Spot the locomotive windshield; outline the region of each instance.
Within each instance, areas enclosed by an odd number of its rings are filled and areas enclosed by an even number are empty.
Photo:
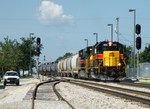
[[[96,50],[97,48],[97,53],[102,53],[104,51],[120,51],[120,53],[123,53],[124,52],[124,48],[123,45],[117,42],[110,43],[106,42],[108,43],[102,43],[98,46],[97,46]]]
[[[123,52],[123,47],[120,45],[116,44],[112,44],[112,46],[108,46],[107,44],[107,46],[103,46],[102,51],[118,51]]]

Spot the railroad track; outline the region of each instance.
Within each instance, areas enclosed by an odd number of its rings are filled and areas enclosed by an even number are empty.
[[[60,100],[64,101],[73,109],[75,108],[65,99],[61,96],[55,87],[55,86],[61,82],[65,82],[67,81],[63,81],[59,79],[55,79],[57,80],[51,80],[39,83],[40,84],[37,84],[32,94],[32,109],[34,109],[35,104],[35,100],[37,99],[38,92],[37,94],[38,90],[38,88],[44,86],[44,85],[49,83],[53,83],[52,87],[53,89],[53,90],[57,96],[58,100]],[[48,96],[43,96],[45,97],[44,100],[48,100],[49,99]],[[41,97],[40,99],[42,100]],[[43,91],[42,93],[44,93]],[[50,86],[49,85],[49,87],[50,87]],[[45,90],[44,89],[44,91],[45,91]],[[38,97],[38,99],[39,99],[39,98]]]
[[[87,81],[91,81],[96,82],[94,81],[99,82],[110,83],[114,83],[120,85],[132,86],[137,87],[143,88],[150,89],[150,84],[137,83],[131,82],[123,82],[117,81],[115,82],[111,81],[107,81],[93,80],[89,80]],[[63,77],[63,79],[70,80],[72,80],[72,78],[67,78],[69,77],[65,78],[67,77]],[[75,80],[74,78],[73,80]],[[76,80],[78,80],[77,78]],[[82,79],[81,78],[81,80],[82,80]]]
[[[137,87],[146,88],[150,89],[150,84],[135,83],[125,82],[120,82],[117,84],[124,85],[125,85]]]
[[[106,93],[114,95],[120,97],[132,100],[146,104],[150,105],[150,93],[139,91],[129,89],[117,87],[108,85],[94,83],[77,80],[70,80],[70,83],[85,87],[90,89]]]
[[[59,100],[63,100],[64,101],[73,109],[75,109],[67,100],[62,97],[55,87],[55,86],[61,82],[67,82],[65,81],[61,81],[54,83],[53,88],[53,89],[57,96]]]

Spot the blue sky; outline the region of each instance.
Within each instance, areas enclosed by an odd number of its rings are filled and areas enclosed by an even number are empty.
[[[0,40],[3,41],[4,37],[9,36],[10,39],[16,39],[19,41],[21,37],[29,37],[29,33],[34,33],[34,36],[41,38],[41,43],[43,44],[44,48],[40,57],[40,61],[43,61],[44,54],[46,57],[46,61],[53,61],[60,56],[64,55],[67,52],[76,52],[86,46],[85,38],[89,40],[89,45],[95,44],[96,39],[93,33],[98,33],[98,41],[109,40],[111,39],[110,32],[110,27],[107,26],[107,24],[112,23],[115,29],[116,21],[116,17],[119,17],[119,22],[120,42],[127,45],[133,45],[133,12],[129,12],[129,9],[136,9],[136,23],[140,24],[142,30],[141,34],[142,40],[142,50],[148,42],[149,44],[150,35],[149,31],[150,21],[150,0],[1,0],[0,7]],[[114,40],[118,40],[114,31],[113,38]]]

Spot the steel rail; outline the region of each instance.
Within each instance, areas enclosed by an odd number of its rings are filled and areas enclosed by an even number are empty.
[[[103,82],[108,83],[106,82],[111,83],[113,83],[121,85],[125,85],[137,87],[150,89],[150,84],[136,83],[127,82],[115,81],[116,82],[112,81],[104,81],[96,80],[93,82]],[[68,79],[66,79],[65,77],[64,79],[69,80],[73,80],[71,79],[66,78]],[[89,81],[90,81],[90,80],[89,79]],[[88,82],[88,81],[87,80],[87,82]]]
[[[124,82],[120,82],[117,84],[124,85],[134,86],[137,87],[146,88],[150,89],[150,84],[146,84],[138,83],[134,83]]]
[[[107,85],[94,83],[81,81],[84,83],[93,85],[102,87],[107,88],[114,89],[115,90],[124,91],[124,92],[136,94],[144,96],[150,97],[150,93],[148,92],[139,91],[125,88],[118,87]],[[75,81],[77,82],[79,81],[73,80],[71,81]]]
[[[47,83],[58,81],[60,80],[58,79],[54,80],[49,80],[44,82],[38,83],[33,91],[32,96],[32,109],[34,109],[35,102],[34,101],[36,98],[37,91],[39,86],[44,84]]]
[[[93,90],[99,91],[110,94],[124,98],[132,100],[146,104],[150,105],[150,99],[142,98],[144,97],[139,97],[127,94],[119,92],[118,92],[111,90],[102,88],[89,85],[86,85],[89,83],[84,84],[86,83],[80,82],[82,83],[76,82],[71,80],[70,83],[85,87]]]
[[[68,82],[66,81],[59,81],[53,84],[53,89],[59,100],[63,100],[64,101],[73,109],[75,109],[67,100],[62,97],[55,87],[55,86],[61,82]]]

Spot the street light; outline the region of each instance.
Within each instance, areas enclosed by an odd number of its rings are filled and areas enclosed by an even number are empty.
[[[134,9],[129,9],[129,12],[134,12],[134,25],[133,38],[134,39],[133,42],[134,40],[133,44],[134,42],[133,46],[134,44],[133,50],[134,58],[133,63],[134,61],[134,70],[135,68],[135,31],[136,19],[136,10]]]
[[[30,33],[29,35],[30,39],[30,49],[29,47],[30,51],[30,59],[29,72],[31,75],[32,71],[31,72],[32,68],[31,69],[32,65],[31,55],[32,49],[31,51],[32,47],[31,44],[32,46],[32,37],[30,36],[34,35],[34,33]]]
[[[87,48],[88,46],[88,39],[84,39],[86,42],[87,40]]]
[[[96,44],[98,41],[98,33],[93,33],[93,35],[96,35]]]
[[[113,41],[113,24],[108,24],[106,25],[111,26],[111,41]]]
[[[116,22],[116,28],[117,40],[119,43],[119,17],[117,17],[116,20],[117,24]]]

